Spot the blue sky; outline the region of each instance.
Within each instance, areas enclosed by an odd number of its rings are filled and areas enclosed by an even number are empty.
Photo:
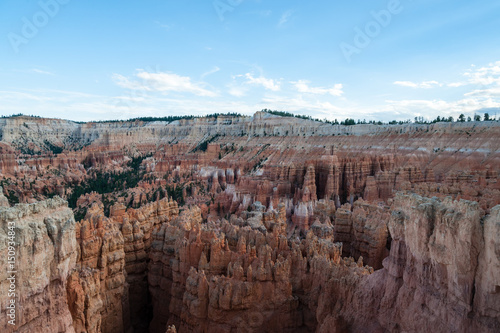
[[[472,115],[476,112],[500,113],[500,2],[492,0],[465,1],[459,0],[361,0],[357,1],[241,0],[145,0],[141,1],[2,0],[0,7],[0,116],[21,113],[83,121],[188,114],[198,115],[217,112],[236,112],[247,114],[266,108],[331,119],[402,120],[421,116],[432,120],[438,115],[445,116]]]

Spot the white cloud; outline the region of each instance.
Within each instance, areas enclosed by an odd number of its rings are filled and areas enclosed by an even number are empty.
[[[238,112],[250,115],[257,110],[268,108],[308,115],[317,118],[339,119],[352,118],[357,119],[398,120],[413,119],[416,115],[435,120],[436,116],[455,117],[462,113],[468,116],[478,113],[500,109],[500,61],[483,67],[472,67],[460,81],[442,84],[445,86],[463,86],[454,97],[446,98],[426,99],[425,95],[416,98],[394,97],[380,97],[379,102],[369,96],[366,103],[361,104],[341,97],[332,101],[332,96],[343,96],[343,87],[340,83],[332,86],[315,86],[306,80],[290,81],[272,79],[265,77],[262,70],[258,68],[253,72],[232,77],[232,81],[222,84],[220,91],[225,87],[225,95],[215,95],[215,88],[211,88],[201,80],[193,80],[189,77],[160,71],[156,69],[138,70],[134,76],[128,77],[118,74],[113,75],[113,80],[118,86],[126,88],[121,96],[107,96],[77,92],[41,89],[36,91],[21,89],[17,91],[0,91],[0,114],[26,113],[49,117],[69,118],[76,120],[126,119],[145,115],[158,116],[177,114],[192,114],[197,115],[218,112]],[[422,88],[427,85],[438,86],[438,81],[426,81],[419,83],[400,81],[404,85],[415,88]],[[205,77],[219,68],[215,67],[201,76]],[[264,87],[266,91],[257,91],[254,86]],[[165,95],[171,91],[183,94]],[[204,96],[216,96],[209,99]]]
[[[470,69],[462,75],[467,79],[464,81],[452,82],[445,85],[451,87],[461,87],[469,85],[489,86],[490,85],[500,85],[500,60],[495,62],[491,63],[484,67],[478,68],[473,64]],[[405,87],[416,88],[423,88],[427,89],[435,87],[440,87],[444,85],[436,81],[425,81],[420,83],[409,81],[395,81],[394,84]]]
[[[120,87],[132,90],[147,90],[147,87],[139,82],[130,80],[126,77],[120,74],[113,74],[112,76],[112,80]]]
[[[112,77],[116,84],[124,88],[135,90],[140,90],[162,92],[169,92],[190,93],[199,96],[203,96],[212,97],[217,96],[215,92],[206,89],[202,87],[202,83],[193,83],[190,77],[180,76],[176,74],[164,72],[148,72],[140,69],[136,76],[141,81],[132,81],[120,74],[114,74]]]
[[[450,87],[460,87],[468,85],[475,85],[484,87],[491,85],[500,85],[500,61],[495,62],[491,63],[484,67],[478,68],[477,69],[475,65],[471,65],[471,68],[464,73],[463,76],[466,77],[466,81],[455,82],[447,84]]]
[[[489,64],[488,66],[476,69],[474,65],[472,68],[463,75],[468,78],[469,84],[481,85],[483,86],[495,84],[496,85],[500,85],[500,60]]]
[[[235,112],[251,115],[258,109],[253,105],[239,101],[206,99],[202,98],[191,98],[187,103],[185,97],[165,97],[160,96],[145,98],[134,94],[141,91],[134,91],[133,95],[110,96],[94,95],[68,91],[46,90],[39,90],[35,91],[0,91],[0,115],[9,115],[19,113],[32,114],[44,117],[54,117],[79,121],[90,121],[120,119],[127,119],[144,116],[187,115],[200,115],[218,112],[224,113]]]
[[[485,100],[495,98],[497,99],[500,98],[500,61],[492,63],[485,67],[477,68],[474,66],[468,71],[464,74],[468,79],[468,83],[471,85],[475,85],[475,89],[464,94],[465,97],[468,97]]]
[[[299,92],[303,93],[320,94],[320,95],[329,94],[333,96],[341,96],[343,93],[343,85],[341,84],[336,84],[332,87],[330,88],[318,87],[310,87],[309,84],[310,82],[306,80],[299,80],[297,81],[291,81],[291,82]]]
[[[472,91],[465,94],[464,96],[469,97],[469,96],[476,97],[496,98],[500,98],[500,86],[495,86],[497,87],[492,87],[484,89],[476,89]]]
[[[481,109],[494,108],[500,107],[500,103],[490,98],[486,99],[470,98],[465,98],[455,101],[433,100],[387,100],[386,105],[381,108],[381,111],[396,113],[396,112],[400,115],[399,119],[404,119],[405,117],[411,119],[416,115],[424,116],[428,119],[433,119],[437,116],[452,116],[456,118],[459,114],[471,114]]]
[[[464,86],[469,84],[466,82],[455,82],[447,84],[447,86],[452,87],[459,87]]]
[[[491,109],[498,109],[500,106],[500,61],[488,64],[488,66],[478,68],[473,65],[464,75],[467,80],[449,83],[448,82],[447,87],[468,87],[467,91],[457,98],[450,100],[435,99],[431,100],[421,99],[386,100],[384,105],[376,108],[382,112],[390,114],[397,115],[398,120],[407,118],[411,119],[415,116],[423,116],[429,119],[435,119],[438,115],[458,117],[462,113],[471,117],[475,112]],[[408,81],[398,81],[393,84],[415,88],[433,87],[439,85],[437,81],[428,81],[420,83],[415,83]]]
[[[276,80],[266,78],[262,76],[261,76],[257,78],[253,77],[253,75],[249,73],[246,73],[245,76],[246,79],[249,84],[260,85],[264,87],[265,89],[273,91],[279,91],[280,89],[280,83],[275,81]]]
[[[4,104],[8,103],[12,101],[16,101],[15,102],[23,100],[30,101],[35,101],[40,103],[47,102],[52,100],[53,99],[47,96],[34,94],[29,92],[9,91],[0,91],[0,99],[3,103]]]
[[[442,84],[436,81],[426,81],[419,83],[417,83],[409,81],[395,81],[394,84],[397,85],[405,87],[429,89],[429,88],[438,87],[442,86]]]
[[[232,85],[228,86],[228,93],[233,96],[238,97],[242,97],[246,95],[247,89],[243,87],[239,86]]]

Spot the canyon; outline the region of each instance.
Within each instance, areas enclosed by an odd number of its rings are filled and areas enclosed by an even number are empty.
[[[155,332],[499,332],[500,324],[500,123],[495,121],[388,125],[365,124],[348,126],[258,112],[252,116],[220,115],[164,121],[119,121],[86,123],[21,116],[0,119],[0,267],[8,267],[10,226],[15,224],[16,306],[15,326],[9,323],[8,269],[0,271],[0,331],[5,332]]]

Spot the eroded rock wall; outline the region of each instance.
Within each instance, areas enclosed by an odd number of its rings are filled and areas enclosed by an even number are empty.
[[[334,304],[340,311],[336,314],[327,315],[328,319],[319,330],[325,332],[340,332],[344,329],[355,332],[365,332],[367,328],[375,332],[419,332],[423,331],[446,332],[496,332],[500,328],[498,282],[498,251],[495,259],[492,255],[498,248],[500,222],[499,215],[500,206],[495,207],[490,215],[482,221],[478,203],[467,201],[452,201],[449,197],[443,200],[426,198],[415,195],[406,195],[400,194],[395,197],[392,207],[392,214],[388,224],[392,241],[390,254],[383,262],[383,268],[362,279],[350,293],[351,302],[342,305],[337,299]],[[334,330],[328,329],[328,323],[337,323]],[[332,282],[330,290],[339,291]]]
[[[68,298],[75,329],[79,332],[91,333],[104,332],[147,332],[151,318],[152,306],[148,289],[148,264],[153,230],[161,223],[167,221],[178,213],[177,204],[167,198],[145,205],[138,209],[128,209],[119,203],[111,207],[110,218],[105,217],[102,205],[95,204],[88,210],[85,218],[77,224],[76,236],[80,249],[76,269],[71,273],[68,289]]]
[[[55,332],[75,332],[66,296],[66,290],[71,272],[75,268],[78,250],[76,241],[75,222],[72,211],[67,207],[66,202],[59,198],[33,204],[23,204],[10,208],[0,207],[0,278],[0,288],[2,297],[0,299],[0,332],[28,332],[32,333]],[[13,275],[9,273],[9,231],[15,231],[15,266]],[[12,319],[7,313],[11,298],[15,300],[15,325],[11,325],[8,321]],[[11,284],[10,276],[15,276],[15,298],[8,297]],[[14,226],[13,230],[8,228]]]

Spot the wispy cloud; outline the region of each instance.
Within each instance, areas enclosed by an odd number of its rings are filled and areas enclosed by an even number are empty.
[[[140,80],[131,80],[124,76],[119,74],[114,74],[112,77],[116,84],[124,88],[134,90],[142,90],[155,92],[161,92],[165,93],[169,92],[190,93],[198,96],[213,97],[217,95],[216,93],[204,88],[202,82],[196,83],[192,82],[190,77],[177,75],[177,74],[165,72],[148,72],[140,69],[136,76]]]
[[[500,98],[500,86],[496,86],[494,87],[490,87],[482,89],[476,89],[465,94],[464,96],[468,97],[472,96],[475,97],[480,96],[478,97],[496,98]]]
[[[479,113],[490,112],[490,114],[500,110],[500,61],[496,61],[482,67],[473,66],[463,74],[464,80],[444,84],[437,81],[426,81],[418,83],[409,81],[397,81],[393,84],[413,88],[430,88],[446,86],[449,87],[462,87],[463,93],[453,98],[445,99],[425,99],[425,97],[414,99],[388,99],[377,106],[368,106],[383,119],[388,115],[392,115],[396,120],[412,119],[416,116],[422,116],[428,119],[435,119],[438,115],[447,117],[452,116],[456,118],[461,114],[471,116],[475,113]]]
[[[426,81],[418,83],[413,82],[409,81],[395,81],[394,84],[397,85],[405,87],[415,88],[419,88],[428,89],[436,87],[440,87],[443,85],[442,84],[436,81]]]
[[[284,26],[290,19],[292,16],[294,12],[293,10],[286,10],[281,16],[278,25],[280,27]]]
[[[45,75],[49,75],[54,76],[55,74],[51,72],[38,69],[34,68],[33,70],[32,68],[32,72],[39,74]]]
[[[54,73],[49,71],[43,70],[36,68],[33,68],[29,69],[14,69],[11,71],[15,72],[33,74],[48,75],[52,76],[56,75]]]
[[[280,82],[278,82],[273,79],[268,79],[261,75],[260,77],[255,77],[250,73],[246,73],[245,76],[246,79],[249,84],[259,85],[264,87],[265,89],[273,91],[279,91],[281,87]]]
[[[115,119],[128,119],[146,115],[151,116],[161,116],[178,114],[200,115],[212,113],[216,110],[223,113],[232,112],[237,112],[249,115],[256,111],[255,106],[239,101],[207,99],[199,97],[191,98],[186,103],[186,98],[181,96],[173,97],[159,95],[144,97],[133,95],[125,95],[111,96],[95,95],[69,91],[44,90],[32,91],[6,91],[0,90],[0,115],[9,115],[19,113],[32,114],[44,117],[54,117],[82,121],[110,120]]]
[[[201,75],[201,79],[203,79],[208,76],[218,72],[220,71],[220,68],[217,66],[214,67],[210,70],[206,72]]]
[[[329,94],[333,96],[341,96],[343,93],[343,85],[341,84],[336,84],[332,87],[331,88],[319,87],[313,87],[309,86],[310,81],[304,80],[299,80],[297,81],[291,81],[291,82],[299,92],[304,93],[318,94],[320,95]]]
[[[263,17],[266,17],[271,15],[272,13],[272,11],[270,10],[261,10],[263,11],[259,11],[258,14]]]
[[[165,24],[158,21],[154,21],[154,22],[158,27],[163,29],[167,31],[169,31],[171,29],[171,25]]]

